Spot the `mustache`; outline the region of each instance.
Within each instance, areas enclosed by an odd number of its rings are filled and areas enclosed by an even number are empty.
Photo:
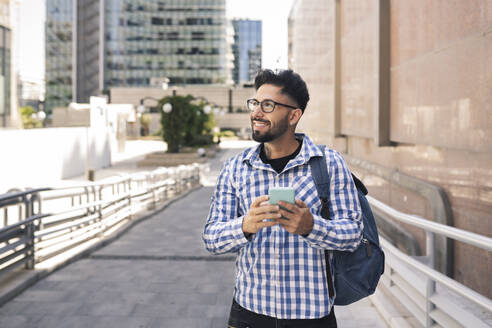
[[[254,117],[251,121],[253,122],[256,121],[260,122],[269,123],[269,121],[261,119],[255,118]]]

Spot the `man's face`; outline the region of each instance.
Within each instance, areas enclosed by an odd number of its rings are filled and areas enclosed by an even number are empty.
[[[251,113],[252,135],[253,140],[260,142],[270,142],[285,134],[289,126],[289,117],[288,117],[290,109],[280,105],[276,105],[273,112],[269,113],[264,113],[259,106],[255,111]],[[297,106],[292,99],[285,94],[281,94],[282,87],[269,84],[264,84],[257,90],[255,99],[260,102],[268,99],[276,102],[293,106]]]

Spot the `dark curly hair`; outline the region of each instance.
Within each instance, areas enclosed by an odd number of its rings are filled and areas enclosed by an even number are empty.
[[[270,84],[282,87],[281,92],[291,97],[297,104],[303,113],[309,100],[309,93],[305,81],[300,76],[300,75],[291,70],[280,70],[275,72],[269,69],[260,70],[255,79],[255,89],[257,90],[264,84]]]

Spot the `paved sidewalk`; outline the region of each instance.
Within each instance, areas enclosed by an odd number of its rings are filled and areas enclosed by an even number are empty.
[[[203,187],[172,204],[164,210],[141,222],[116,241],[84,258],[54,273],[40,281],[0,308],[0,327],[75,327],[120,327],[219,328],[225,327],[232,296],[234,280],[234,254],[215,256],[206,252],[202,244],[201,235],[213,187]],[[387,327],[369,301],[365,300],[350,306],[337,308],[336,312],[340,328],[360,327]],[[221,152],[211,163],[211,169],[206,180],[212,184],[224,159],[236,151],[230,150]]]

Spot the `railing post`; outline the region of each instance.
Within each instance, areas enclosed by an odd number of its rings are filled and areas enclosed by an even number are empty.
[[[149,176],[148,180],[150,183],[150,187],[152,194],[152,209],[155,209],[156,207],[157,201],[156,199],[155,178],[154,174],[150,173],[149,172],[148,178]]]
[[[102,222],[103,221],[102,210],[102,205],[103,207],[102,200],[102,191],[104,187],[104,185],[100,185],[97,193],[98,195],[98,201],[101,202],[98,207],[98,223],[99,229],[98,236],[101,237],[102,237],[105,229],[104,230],[104,226]]]
[[[35,199],[38,203],[37,215],[42,213],[42,198],[40,193],[38,192],[36,195]],[[42,220],[40,220],[38,229],[40,230],[43,229],[43,224]]]
[[[8,225],[8,210],[6,206],[4,209],[4,225],[3,225],[4,227]]]
[[[25,255],[26,259],[25,268],[31,270],[29,269],[34,269],[34,235],[35,227],[34,222],[30,221],[32,222],[27,223],[25,228],[26,236],[26,250]]]
[[[26,236],[25,259],[26,257],[25,268],[28,269],[33,269],[34,267],[34,222],[30,222],[26,224],[25,231]],[[33,207],[34,197],[31,195],[26,195],[23,197],[25,208],[25,219],[30,218],[33,214]]]
[[[91,214],[92,214],[96,213],[97,209],[96,210],[96,206],[95,204],[97,200],[96,188],[95,186],[91,186],[91,190],[90,195],[91,193],[93,198],[93,202],[94,206],[91,209]]]
[[[128,185],[128,193],[127,191],[128,197],[128,203],[130,215],[129,214],[130,221],[133,217],[133,211],[132,194],[132,180],[130,176],[125,183]]]
[[[428,262],[429,267],[430,267],[435,270],[436,270],[435,241],[435,234],[432,232],[426,231],[426,255]]]
[[[88,206],[89,202],[89,192],[88,187],[84,187],[84,189],[86,197],[86,203]],[[89,216],[91,211],[90,207],[87,207],[86,210],[86,216]],[[81,203],[80,205],[82,205],[82,196],[80,199]]]
[[[162,175],[162,181],[165,182],[163,186],[164,187],[163,192],[163,200],[167,200],[169,197],[169,183],[168,185],[169,179],[169,172],[167,168],[165,168]]]
[[[434,294],[436,290],[436,283],[432,278],[427,278],[426,281],[426,327],[428,328],[433,326],[434,322],[429,314],[434,310],[435,306],[430,299]],[[432,232],[426,231],[426,256],[429,262],[429,266],[436,271],[435,245],[435,234]]]

